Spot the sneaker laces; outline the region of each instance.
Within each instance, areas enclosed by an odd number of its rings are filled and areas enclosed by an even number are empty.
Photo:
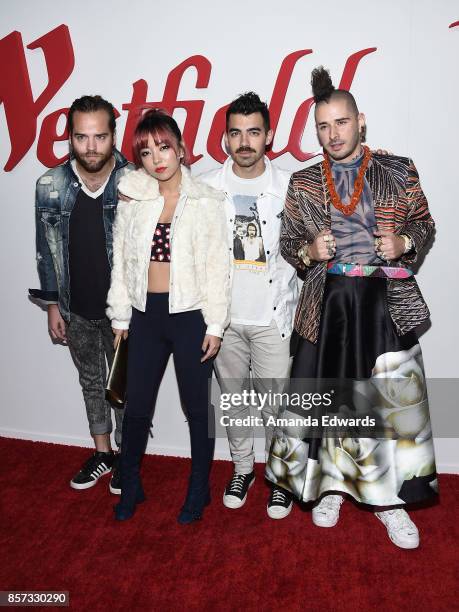
[[[97,467],[100,463],[104,461],[99,455],[98,457],[97,450],[84,464],[81,470],[81,472],[88,474],[92,474],[92,473]]]
[[[99,461],[98,456],[97,458],[96,453],[95,453],[90,457],[89,457],[87,461],[84,463],[81,471],[87,471],[91,472],[93,468]]]
[[[243,474],[236,474],[238,473],[234,474],[227,492],[231,492],[240,493],[242,490],[245,480],[249,475]]]
[[[329,496],[325,496],[321,502],[325,507],[332,509],[338,508],[343,503],[344,499],[342,496],[338,495],[327,495]]]
[[[334,512],[338,511],[340,507],[344,501],[343,497],[339,495],[326,495],[321,501],[317,507],[317,510],[325,513],[330,511],[334,511]]]
[[[272,504],[284,504],[288,501],[288,497],[285,491],[277,487],[272,490],[270,502]]]
[[[413,529],[414,524],[409,517],[409,515],[402,509],[394,509],[381,512],[377,513],[379,517],[383,518],[384,521],[389,529],[394,532],[397,532],[402,530],[408,533],[416,533],[415,528]]]

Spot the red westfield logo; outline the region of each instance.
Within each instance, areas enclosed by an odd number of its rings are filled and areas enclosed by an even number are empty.
[[[25,47],[31,50],[41,48],[44,54],[48,76],[48,83],[38,98],[34,101],[22,36],[17,30],[0,40],[1,73],[0,100],[4,107],[11,146],[11,151],[4,170],[9,172],[22,160],[35,141],[37,133],[37,119],[62,87],[74,70],[75,60],[70,32],[66,25],[61,25]],[[131,158],[131,138],[141,109],[147,107],[162,107],[173,113],[175,109],[185,109],[186,117],[183,134],[189,148],[192,163],[198,161],[204,154],[195,152],[196,139],[205,103],[204,100],[180,100],[179,90],[183,76],[187,70],[192,69],[196,72],[196,89],[205,90],[208,86],[212,69],[212,63],[203,55],[194,55],[183,61],[170,72],[167,78],[162,100],[148,101],[148,83],[142,79],[133,83],[131,101],[123,104],[120,108],[128,114],[121,149],[127,157]],[[301,58],[312,53],[312,48],[291,52],[282,60],[269,105],[273,132],[278,125],[294,68]],[[68,132],[58,133],[57,128],[59,120],[68,109],[64,108],[51,112],[42,121],[37,148],[37,159],[47,167],[53,167],[67,158],[56,158],[53,149],[54,142],[68,139]],[[300,162],[309,159],[315,154],[301,150],[301,142],[313,102],[313,98],[307,98],[300,104],[295,114],[286,146],[279,150],[275,149],[275,141],[268,155],[272,160],[288,152]],[[224,162],[226,154],[222,147],[222,137],[225,125],[226,105],[217,110],[211,123],[206,143],[207,153],[218,162]],[[363,57],[377,50],[373,47],[358,51],[347,59],[339,85],[343,89],[350,89],[359,64]]]

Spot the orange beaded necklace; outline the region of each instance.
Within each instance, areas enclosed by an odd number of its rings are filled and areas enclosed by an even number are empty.
[[[332,174],[330,160],[328,153],[324,150],[324,168],[326,181],[333,206],[337,209],[341,211],[344,215],[349,216],[353,214],[361,197],[364,185],[364,176],[370,160],[371,158],[371,151],[365,144],[363,147],[364,153],[362,162],[354,184],[354,190],[351,198],[349,204],[344,204],[340,199],[336,191]]]

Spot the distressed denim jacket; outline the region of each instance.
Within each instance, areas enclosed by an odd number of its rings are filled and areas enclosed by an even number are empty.
[[[36,217],[36,255],[38,272],[41,289],[29,289],[29,294],[43,305],[57,303],[62,316],[68,322],[70,318],[69,238],[69,226],[70,216],[80,189],[81,185],[71,166],[70,161],[49,170],[38,179],[36,187],[35,211]],[[107,254],[110,266],[112,266],[113,246],[112,232],[117,204],[117,186],[124,174],[134,168],[119,151],[114,148],[115,166],[103,193],[103,214]]]

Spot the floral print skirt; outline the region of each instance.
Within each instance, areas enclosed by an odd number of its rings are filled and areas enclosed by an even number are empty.
[[[437,486],[435,462],[426,385],[421,349],[414,331],[398,337],[387,306],[387,281],[382,278],[350,277],[327,275],[322,307],[319,340],[315,346],[294,332],[291,343],[293,360],[291,386],[299,380],[308,379],[324,385],[325,381],[340,381],[345,393],[346,415],[358,415],[364,397],[365,412],[374,416],[379,427],[363,436],[349,430],[336,434],[336,430],[322,425],[319,435],[310,436],[311,429],[296,425],[289,408],[281,410],[266,467],[266,476],[272,482],[290,491],[302,501],[312,501],[330,492],[346,493],[359,502],[380,507],[389,507],[422,501],[437,496]],[[315,409],[314,414],[319,417],[323,407]]]

